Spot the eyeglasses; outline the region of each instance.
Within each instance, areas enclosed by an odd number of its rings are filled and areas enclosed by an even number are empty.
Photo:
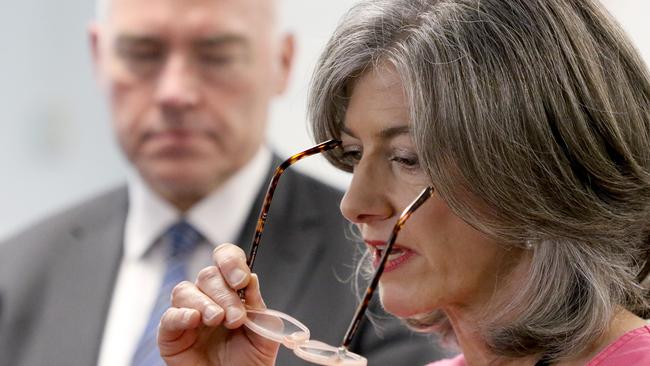
[[[348,350],[350,344],[359,327],[379,282],[379,280],[396,239],[398,233],[408,219],[433,193],[433,188],[427,187],[419,195],[402,213],[393,228],[384,252],[372,278],[348,328],[340,346],[336,347],[316,340],[310,340],[310,331],[303,323],[286,314],[272,309],[257,309],[247,308],[247,319],[244,325],[254,332],[266,338],[282,344],[293,351],[299,357],[307,361],[321,365],[364,366],[368,363],[365,358]],[[342,145],[340,140],[329,140],[315,146],[290,157],[277,167],[269,185],[258,220],[254,237],[247,261],[247,265],[252,270],[272,199],[281,175],[290,166],[305,157],[331,150]],[[243,290],[240,294],[243,302]]]

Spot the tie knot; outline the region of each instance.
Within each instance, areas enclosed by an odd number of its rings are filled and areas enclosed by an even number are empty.
[[[202,237],[202,235],[188,223],[184,220],[182,220],[170,227],[164,236],[168,240],[169,252],[170,257],[177,257],[186,255],[190,253],[195,249]]]

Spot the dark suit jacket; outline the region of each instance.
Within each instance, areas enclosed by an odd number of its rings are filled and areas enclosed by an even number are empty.
[[[111,295],[123,248],[123,233],[128,205],[127,188],[121,187],[43,221],[0,245],[0,365],[23,366],[84,366],[96,364]],[[340,281],[350,277],[356,250],[345,234],[347,225],[339,213],[340,192],[301,174],[287,171],[283,176],[277,189],[256,261],[254,271],[259,274],[262,292],[268,307],[283,311],[303,321],[311,330],[313,339],[340,344],[356,305],[349,282]],[[424,337],[411,334],[394,321],[379,319],[383,338],[378,337],[369,321],[365,321],[351,349],[368,357],[370,365],[421,365],[438,357],[432,343]],[[251,241],[264,192],[260,192],[255,206],[251,210],[239,241],[247,252]],[[292,365],[305,364],[288,351],[281,351],[277,365]]]

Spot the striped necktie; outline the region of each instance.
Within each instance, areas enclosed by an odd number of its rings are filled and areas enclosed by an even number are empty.
[[[159,354],[157,344],[157,330],[160,319],[163,313],[169,308],[171,292],[175,285],[182,281],[187,279],[187,263],[190,255],[200,242],[202,238],[201,234],[185,221],[180,221],[169,228],[169,229],[162,237],[163,244],[165,244],[167,250],[166,261],[166,269],[156,302],[153,308],[148,322],[141,338],[136,348],[131,365],[134,366],[144,366],[165,365]]]

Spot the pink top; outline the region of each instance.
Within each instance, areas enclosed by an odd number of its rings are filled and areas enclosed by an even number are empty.
[[[586,366],[618,366],[622,365],[629,366],[645,366],[650,365],[650,326],[643,326],[625,334],[604,349],[589,362]],[[426,366],[467,366],[462,354],[452,359],[448,359],[435,362],[429,364]]]

